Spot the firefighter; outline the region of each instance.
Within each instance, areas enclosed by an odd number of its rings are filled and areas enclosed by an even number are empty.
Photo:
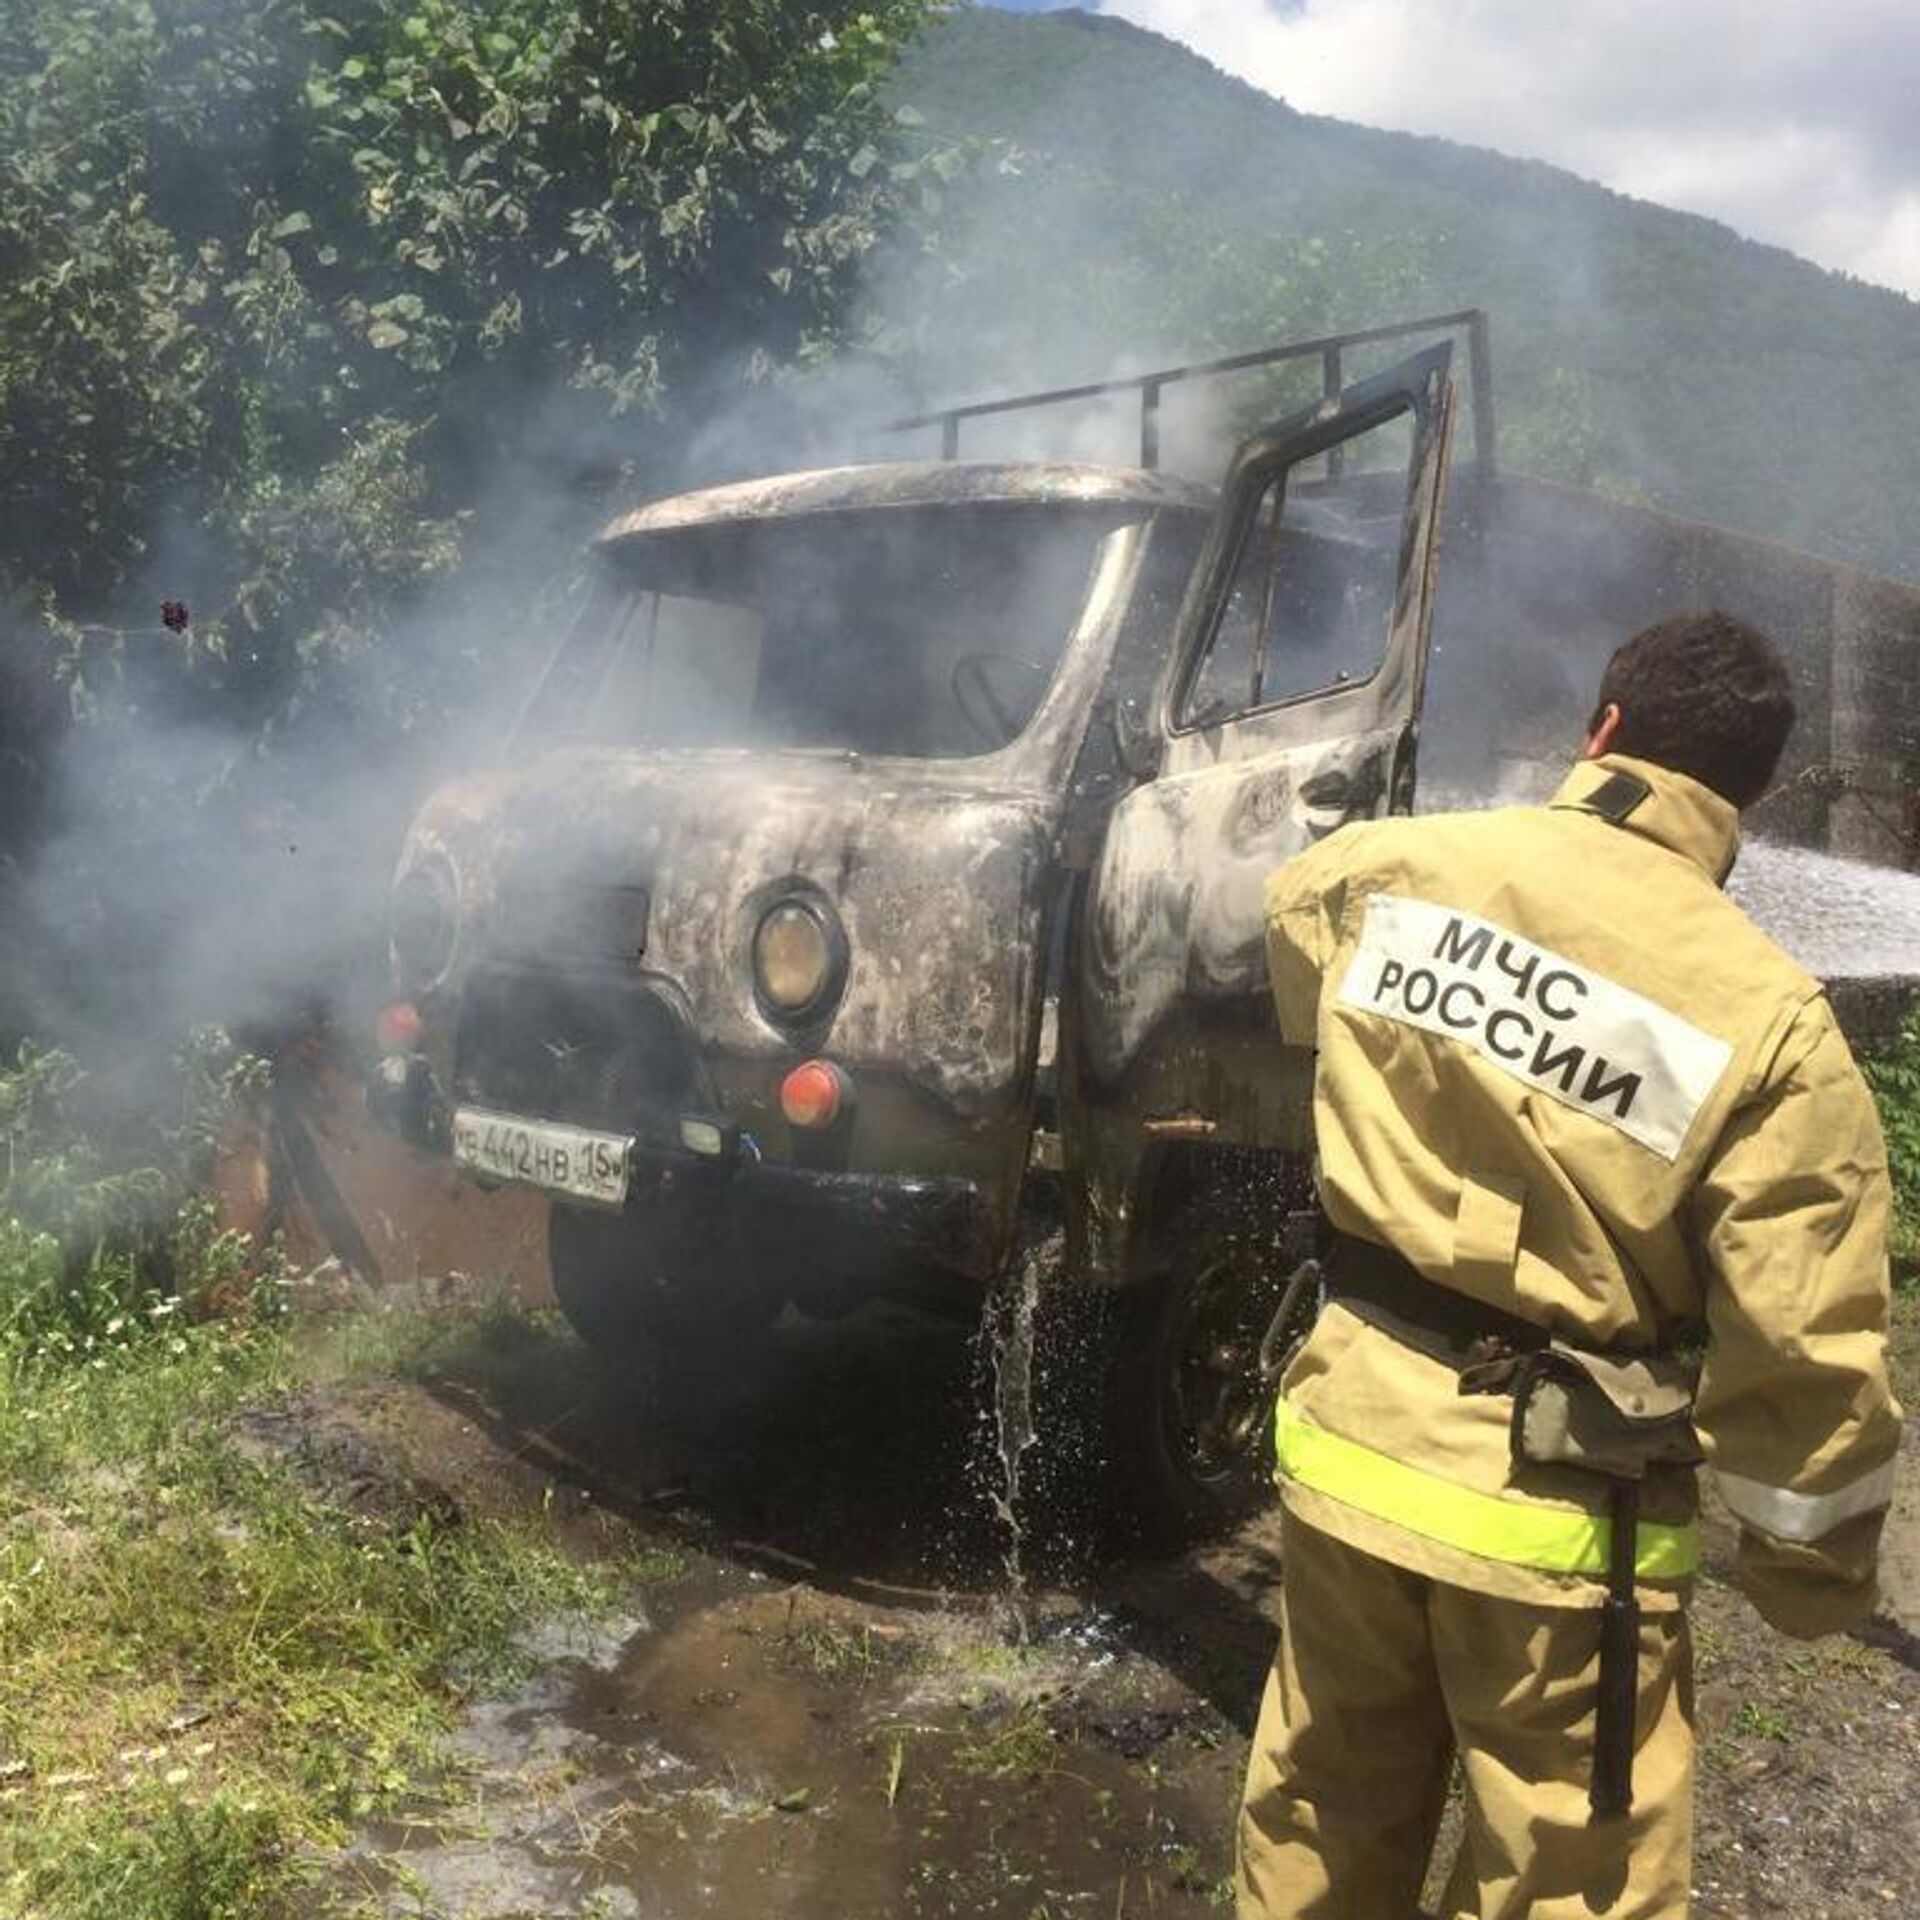
[[[1888,1171],[1874,1107],[1821,990],[1721,893],[1738,848],[1738,817],[1767,787],[1794,718],[1789,677],[1769,642],[1724,613],[1674,616],[1629,640],[1607,665],[1583,757],[1547,806],[1355,823],[1273,874],[1266,897],[1270,965],[1283,1035],[1318,1050],[1314,1108],[1321,1196],[1330,1231],[1323,1312],[1284,1378],[1276,1432],[1284,1528],[1281,1644],[1267,1684],[1241,1809],[1238,1861],[1241,1920],[1402,1920],[1415,1912],[1454,1754],[1465,1786],[1466,1829],[1443,1909],[1446,1920],[1685,1915],[1689,1897],[1693,1747],[1687,1591],[1698,1564],[1695,1463],[1704,1455],[1740,1528],[1737,1581],[1772,1626],[1802,1638],[1843,1630],[1868,1615],[1901,1418],[1886,1381]]]

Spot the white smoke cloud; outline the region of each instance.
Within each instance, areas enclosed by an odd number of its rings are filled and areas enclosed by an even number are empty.
[[[1827,267],[1920,295],[1920,10],[1906,0],[1587,0],[1573,8],[1530,0],[1105,0],[1102,9],[1169,36],[1301,110],[1460,141],[1559,165],[1623,192],[1720,219],[1746,236],[1784,246]]]

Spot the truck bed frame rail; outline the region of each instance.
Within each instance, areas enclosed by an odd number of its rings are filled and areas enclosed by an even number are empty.
[[[1391,324],[1285,343],[1237,355],[1103,381],[968,402],[888,421],[880,430],[890,434],[940,427],[942,460],[958,459],[963,421],[1085,401],[1116,393],[1137,392],[1140,397],[1140,466],[1157,470],[1160,456],[1159,406],[1165,388],[1189,380],[1217,377],[1284,362],[1319,357],[1324,396],[1337,395],[1344,383],[1344,353],[1348,348],[1440,332],[1464,332],[1468,343],[1475,471],[1482,478],[1493,478],[1497,465],[1488,319],[1484,309],[1473,308]]]

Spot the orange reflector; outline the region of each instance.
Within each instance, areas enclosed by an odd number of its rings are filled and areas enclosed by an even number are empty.
[[[376,1040],[381,1053],[391,1056],[411,1053],[418,1047],[422,1030],[421,1018],[415,1006],[408,1002],[396,1002],[382,1009],[376,1019]]]
[[[811,1060],[793,1069],[781,1083],[780,1100],[783,1113],[789,1124],[797,1128],[816,1130],[830,1127],[840,1115],[852,1091],[850,1083],[841,1069],[826,1060]]]

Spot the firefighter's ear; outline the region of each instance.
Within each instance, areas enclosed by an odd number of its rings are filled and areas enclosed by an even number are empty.
[[[1591,724],[1591,729],[1584,745],[1582,757],[1588,759],[1598,758],[1610,751],[1622,721],[1622,712],[1618,704],[1609,702],[1601,709]]]

